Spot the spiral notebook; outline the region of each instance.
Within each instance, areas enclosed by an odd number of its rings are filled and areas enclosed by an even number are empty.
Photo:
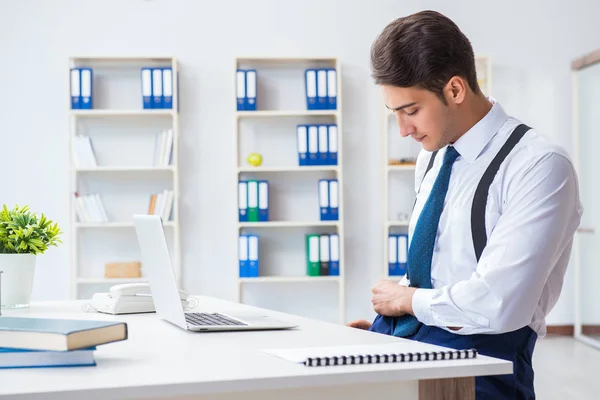
[[[324,366],[393,363],[446,360],[472,359],[477,356],[477,349],[458,350],[417,342],[393,343],[371,345],[362,345],[319,347],[280,349],[265,349],[264,352],[283,359],[308,366]]]

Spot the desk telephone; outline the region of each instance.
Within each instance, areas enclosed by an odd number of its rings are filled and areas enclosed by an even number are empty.
[[[96,311],[104,313],[113,314],[144,313],[156,312],[152,298],[149,284],[145,283],[130,283],[128,284],[119,284],[111,287],[108,293],[96,293],[92,298],[91,305]],[[184,308],[188,305],[189,296],[185,291],[179,290],[180,299]]]

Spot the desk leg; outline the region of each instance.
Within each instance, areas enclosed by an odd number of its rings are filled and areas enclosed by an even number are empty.
[[[419,400],[475,400],[475,377],[467,377],[465,378],[453,378],[443,379],[421,380],[419,382]]]

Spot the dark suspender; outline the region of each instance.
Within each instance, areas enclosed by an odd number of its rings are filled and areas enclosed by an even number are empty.
[[[477,261],[479,260],[484,249],[487,243],[487,238],[485,220],[485,213],[487,200],[490,186],[494,179],[502,163],[515,146],[530,128],[524,124],[520,124],[514,130],[508,139],[488,167],[481,179],[477,188],[473,199],[471,215],[471,226],[473,242]]]
[[[502,163],[515,146],[530,128],[524,124],[520,124],[514,129],[509,138],[492,161],[486,170],[479,183],[473,199],[471,217],[471,226],[473,242],[477,261],[479,260],[484,249],[487,243],[487,238],[485,222],[485,213],[490,184],[491,185]],[[436,150],[431,156],[424,177],[431,168],[432,168],[437,152]]]

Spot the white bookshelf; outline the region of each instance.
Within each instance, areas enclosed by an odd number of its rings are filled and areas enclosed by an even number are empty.
[[[269,181],[269,222],[237,222],[237,234],[256,234],[259,238],[259,277],[240,277],[236,269],[239,302],[278,309],[284,300],[269,290],[280,290],[291,303],[306,296],[305,290],[328,299],[335,295],[338,302],[326,300],[321,308],[332,308],[331,319],[341,322],[345,321],[345,283],[343,181],[343,147],[341,66],[338,59],[323,57],[306,58],[294,57],[236,57],[234,68],[234,88],[236,88],[235,70],[247,68],[255,69],[257,73],[257,109],[253,111],[237,111],[235,97],[232,101],[235,117],[234,128],[236,163],[236,197],[238,180],[256,179]],[[298,161],[296,128],[297,124],[336,124],[338,135],[338,165],[299,166]],[[338,233],[340,255],[339,276],[307,276],[305,234],[327,234]],[[335,68],[337,72],[337,107],[333,110],[307,110],[304,85],[304,72],[306,68]],[[321,221],[318,214],[318,179],[337,179],[339,190],[339,212],[337,221]],[[257,152],[263,155],[263,164],[259,166],[248,165],[246,158],[250,152]],[[239,251],[236,234],[236,267],[239,259]],[[267,298],[267,303],[256,299]],[[236,199],[236,221],[238,211]],[[320,316],[306,314],[316,318]],[[295,310],[280,309],[291,312]]]
[[[178,145],[179,141],[178,66],[177,60],[172,57],[71,57],[69,61],[69,68],[93,68],[92,109],[71,109],[70,78],[68,87],[69,143],[71,182],[70,186],[71,234],[72,239],[70,259],[71,297],[75,299],[90,298],[95,292],[106,291],[113,285],[123,283],[146,282],[143,263],[140,278],[104,278],[105,263],[134,261],[142,262],[132,216],[136,213],[149,213],[151,195],[167,190],[172,191],[172,206],[168,220],[163,220],[168,245],[178,282],[181,286],[181,261],[180,257]],[[142,67],[159,68],[172,68],[172,109],[144,109],[142,102],[141,71]],[[74,193],[79,195],[98,194],[106,214],[100,221],[82,220]],[[159,133],[172,130],[172,148],[169,162],[157,163],[156,154],[160,145]],[[82,161],[76,142],[78,136],[89,138],[95,159],[94,166]]]
[[[388,234],[408,234],[410,218],[415,198],[415,165],[410,163],[395,164],[389,162],[393,160],[400,161],[404,158],[408,159],[413,158],[414,162],[422,146],[410,138],[401,138],[395,115],[383,105],[382,129],[383,133],[383,202],[382,206],[383,230],[383,277],[390,277],[388,267],[389,247]],[[486,56],[476,56],[476,66],[479,85],[485,95],[491,96],[492,86],[492,78],[491,59]],[[391,278],[400,279],[399,275]]]

